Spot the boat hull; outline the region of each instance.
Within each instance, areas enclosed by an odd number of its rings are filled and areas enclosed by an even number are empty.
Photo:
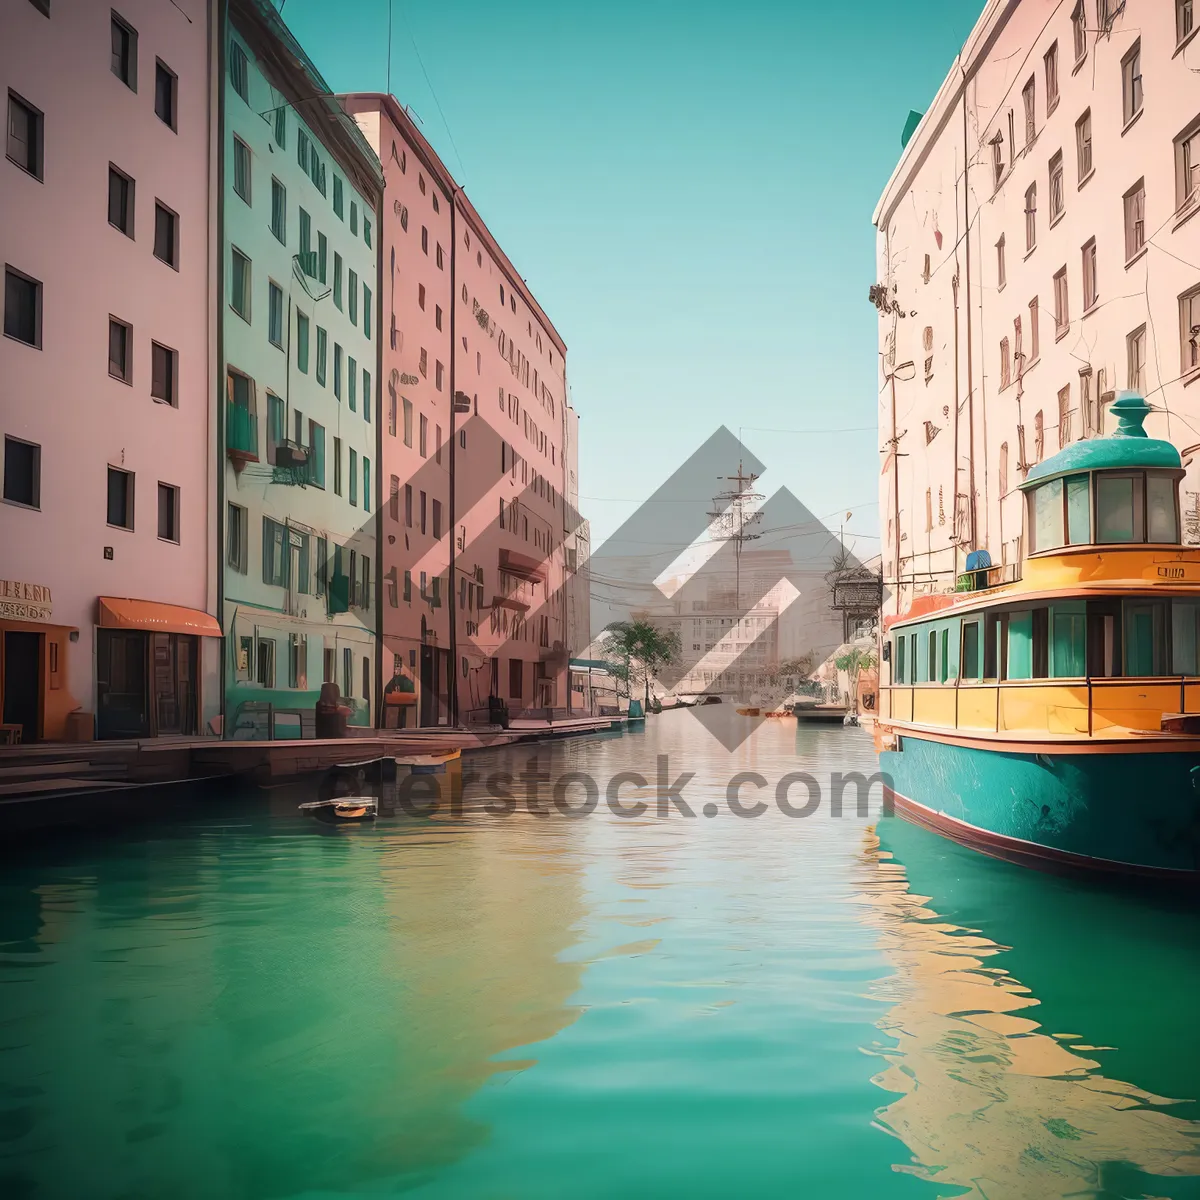
[[[1037,868],[1073,873],[1153,876],[1200,883],[1200,751],[1146,753],[1143,747],[1104,753],[1065,753],[1048,745],[1044,751],[1008,751],[901,733],[894,749],[881,751],[879,764],[889,783],[885,790],[899,815],[980,852]]]

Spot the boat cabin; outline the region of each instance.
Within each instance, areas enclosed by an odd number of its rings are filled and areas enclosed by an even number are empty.
[[[982,551],[970,556],[956,593],[923,599],[927,611],[890,622],[881,654],[890,678],[881,695],[881,716],[919,724],[960,728],[1094,734],[1099,728],[1160,730],[1165,716],[1200,710],[1200,550],[1181,547],[1178,487],[1184,471],[1175,445],[1147,437],[1142,426],[1149,407],[1141,396],[1124,392],[1111,408],[1120,425],[1112,436],[1078,442],[1031,469],[1021,486],[1026,501],[1025,554],[1018,578],[1005,582]]]

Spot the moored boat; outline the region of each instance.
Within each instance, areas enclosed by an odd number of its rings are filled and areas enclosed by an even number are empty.
[[[373,821],[376,817],[377,809],[377,800],[370,796],[342,796],[334,798],[306,802],[299,805],[300,810],[320,821],[333,824],[349,824]]]
[[[1147,437],[1142,424],[1150,408],[1141,396],[1124,392],[1110,408],[1120,425],[1114,435],[1074,443],[1031,469],[1020,486],[1026,501],[1024,560],[1017,570],[994,567],[984,551],[969,556],[955,593],[918,598],[908,612],[885,623],[876,743],[898,813],[987,854],[1046,869],[1200,881],[1200,548],[1181,546],[1178,490],[1183,465],[1174,444]]]

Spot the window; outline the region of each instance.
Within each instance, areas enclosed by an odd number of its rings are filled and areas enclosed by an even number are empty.
[[[421,348],[419,358],[419,371],[422,377],[427,377],[428,373],[428,357],[426,348]]]
[[[444,366],[439,360],[435,365],[435,386],[438,391],[442,390],[443,386]]]
[[[1073,40],[1076,65],[1082,62],[1087,53],[1086,16],[1084,0],[1079,0],[1072,14]]]
[[[1002,290],[1006,286],[1005,238],[1003,234],[996,244],[997,258],[997,271],[998,289]]]
[[[1036,184],[1031,184],[1025,193],[1025,213],[1027,253],[1032,251],[1036,245]]]
[[[273,638],[258,638],[256,644],[256,668],[255,675],[257,683],[265,687],[273,688],[275,684],[275,642]]]
[[[299,211],[299,252],[302,257],[301,268],[304,273],[312,277],[315,272],[308,269],[309,264],[307,256],[311,253],[311,243],[312,231],[310,214],[301,207]]]
[[[299,166],[304,173],[308,176],[310,170],[309,161],[310,141],[305,131],[301,129],[297,134],[297,161]]]
[[[251,204],[251,157],[249,147],[239,138],[235,135],[233,139],[233,185],[235,193],[241,197],[247,204]]]
[[[37,348],[41,346],[42,284],[6,264],[5,269],[4,335]]]
[[[418,303],[420,309],[425,310],[426,304],[426,287],[422,284],[418,284]],[[440,320],[437,327],[440,328]]]
[[[324,233],[318,232],[317,277],[322,284],[326,283],[327,271],[328,247],[328,240]]]
[[[127,383],[132,383],[132,328],[126,323],[110,316],[109,339],[109,354],[108,371],[109,375]]]
[[[316,380],[319,385],[325,386],[327,381],[327,331],[319,325],[316,329]]]
[[[1196,287],[1179,297],[1181,357],[1181,365],[1184,375],[1190,375],[1200,368],[1200,287]]]
[[[107,525],[133,530],[134,525],[134,477],[132,473],[109,465],[107,472]]]
[[[286,149],[287,113],[287,106],[282,104],[274,109],[273,118],[273,138],[276,145],[281,149]]]
[[[362,497],[364,510],[370,512],[371,508],[372,495],[371,488],[371,475],[370,460],[365,454],[362,459],[363,479],[363,490]],[[365,555],[363,559],[364,565],[368,560]],[[365,598],[362,607],[366,607]]]
[[[267,517],[263,517],[263,582],[269,586],[287,587],[289,564],[287,527]]]
[[[1034,462],[1041,462],[1044,454],[1044,418],[1042,410],[1038,410],[1035,414],[1034,419]]]
[[[1083,310],[1086,315],[1096,304],[1098,296],[1097,261],[1096,256],[1096,240],[1092,237],[1082,248],[1083,302]]]
[[[353,235],[357,235],[358,231],[358,208],[356,200],[351,200],[350,205],[349,222],[350,230]]]
[[[241,45],[235,41],[231,41],[229,64],[231,84],[234,90],[242,99],[248,103],[248,66],[246,54]]]
[[[1200,194],[1200,116],[1175,139],[1176,189],[1176,209],[1181,212],[1196,207]]]
[[[1193,0],[1175,0],[1177,45],[1182,44],[1192,32],[1194,27]]]
[[[160,120],[174,131],[176,128],[177,77],[160,59],[156,63],[155,82],[155,111]]]
[[[347,367],[347,397],[349,410],[355,413],[357,401],[357,362],[353,356],[349,356]]]
[[[435,540],[440,540],[442,532],[441,528],[442,520],[442,504],[436,497],[432,502],[432,535]]]
[[[317,422],[310,420],[308,425],[309,433],[308,443],[311,457],[309,465],[309,482],[314,486],[324,489],[325,485],[325,428]]]
[[[1051,157],[1049,168],[1050,200],[1050,220],[1051,226],[1062,216],[1065,209],[1065,202],[1063,172],[1063,156],[1061,150]]]
[[[333,303],[340,311],[343,306],[342,279],[342,267],[343,265],[341,256],[336,251],[334,254],[333,277]]]
[[[286,245],[286,188],[278,179],[272,177],[272,188],[271,231],[280,243]]]
[[[1054,42],[1044,56],[1046,104],[1046,111],[1047,117],[1053,112],[1059,101],[1058,76],[1058,49],[1057,42]]]
[[[436,248],[436,264],[439,269],[444,269],[444,258],[443,249],[439,243]]]
[[[1054,276],[1055,317],[1056,329],[1056,337],[1060,338],[1065,335],[1070,325],[1066,268],[1064,265]]]
[[[364,284],[363,293],[363,326],[365,334],[369,341],[371,335],[372,294],[370,288]]]
[[[1007,116],[1008,137],[1009,151],[1009,164],[1010,168],[1015,164],[1016,150],[1015,121],[1015,115],[1013,110],[1009,109]]]
[[[333,439],[334,457],[334,480],[333,487],[336,495],[341,496],[343,487],[342,482],[342,444],[340,438],[336,437]]]
[[[406,484],[404,491],[404,523],[406,527],[413,528],[413,489],[411,484]]]
[[[178,355],[177,351],[152,341],[152,375],[151,394],[154,399],[172,406],[177,406]]]
[[[333,357],[333,389],[335,397],[340,400],[342,396],[343,350],[340,344],[335,343]]]
[[[1009,448],[1007,442],[1002,442],[999,453],[998,476],[999,493],[1002,498],[1008,494],[1008,470]]]
[[[355,270],[348,270],[348,314],[351,324],[357,325],[358,293],[358,278]]]
[[[354,693],[353,686],[353,650],[347,646],[343,651],[343,694],[348,697],[353,697]]]
[[[1063,448],[1072,441],[1072,414],[1070,392],[1070,387],[1068,385],[1058,392],[1058,409],[1059,449]]]
[[[1025,148],[1029,148],[1036,137],[1035,90],[1035,80],[1032,76],[1027,82],[1022,90],[1025,124]]]
[[[992,148],[993,187],[998,189],[1002,180],[1004,168],[1003,151],[1003,135],[998,131],[990,140]]]
[[[277,461],[277,448],[286,440],[287,434],[286,424],[285,407],[283,399],[268,390],[267,395],[267,461],[274,465]]]
[[[1038,297],[1034,297],[1029,303],[1029,353],[1028,360],[1031,364],[1039,358],[1039,320],[1040,314]]]
[[[296,317],[296,360],[298,370],[302,373],[307,373],[309,369],[309,319],[307,315],[297,310]]]
[[[40,508],[40,445],[6,436],[4,440],[4,460],[3,499],[7,502],[34,508]]]
[[[1125,249],[1127,264],[1133,260],[1145,247],[1145,193],[1144,179],[1139,181],[1124,195]]]
[[[411,448],[413,444],[413,407],[411,402],[408,398],[403,398],[403,437],[404,445]]]
[[[154,256],[178,270],[178,215],[156,199],[155,215]]]
[[[132,90],[137,91],[137,32],[114,11],[111,15],[111,72]]]
[[[179,488],[159,481],[158,486],[158,539],[179,543]]]
[[[343,219],[343,181],[335,174],[333,182],[333,192],[332,201],[334,213],[339,219]]]
[[[1078,181],[1079,187],[1091,176],[1093,168],[1091,120],[1090,108],[1077,120],[1076,127]]]
[[[233,571],[244,574],[248,571],[248,513],[245,507],[230,502],[227,507],[227,564]]]
[[[1141,112],[1143,104],[1142,78],[1140,60],[1140,38],[1124,56],[1121,63],[1122,75],[1123,117],[1126,126]]]
[[[251,264],[249,259],[235,247],[231,249],[232,260],[231,283],[231,306],[235,312],[249,323],[251,319]]]
[[[428,421],[426,415],[422,414],[419,417],[419,453],[422,458],[428,458]]]
[[[269,281],[268,338],[278,348],[283,349],[284,299],[282,289],[273,281]]]
[[[368,369],[363,369],[362,374],[362,408],[364,420],[370,423],[372,407],[371,378]]]
[[[134,181],[110,163],[109,172],[108,223],[132,238],[134,234]]]
[[[1009,339],[1006,337],[1000,341],[1000,388],[1003,389],[1008,387],[1011,381],[1010,366],[1010,348]]]
[[[7,158],[36,178],[42,180],[43,168],[43,140],[44,118],[41,112],[10,91],[8,95],[8,115]]]
[[[1144,393],[1145,388],[1146,342],[1146,327],[1144,323],[1127,336],[1127,361],[1128,367],[1127,384],[1128,388]]]
[[[1096,511],[1097,521],[1097,543],[1128,543],[1142,541],[1143,513],[1143,501],[1140,475],[1119,475],[1108,471],[1096,475],[1097,487]]]
[[[363,222],[363,234],[365,243],[369,248],[372,243],[372,232],[370,219],[364,215]]]
[[[358,457],[356,449],[350,448],[348,464],[349,484],[349,503],[353,506],[357,506],[358,500],[357,492],[358,488]]]
[[[423,253],[428,254],[428,229],[422,225],[421,236],[421,248]]]

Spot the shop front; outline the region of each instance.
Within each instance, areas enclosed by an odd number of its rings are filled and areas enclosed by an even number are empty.
[[[222,636],[217,618],[201,611],[175,605],[135,599],[99,597],[96,634],[97,738],[105,739],[198,734],[200,705],[198,682],[199,638]]]
[[[67,648],[79,635],[74,627],[52,624],[53,604],[50,586],[23,581],[0,580],[0,745],[67,737],[67,718],[76,703],[66,687]]]

